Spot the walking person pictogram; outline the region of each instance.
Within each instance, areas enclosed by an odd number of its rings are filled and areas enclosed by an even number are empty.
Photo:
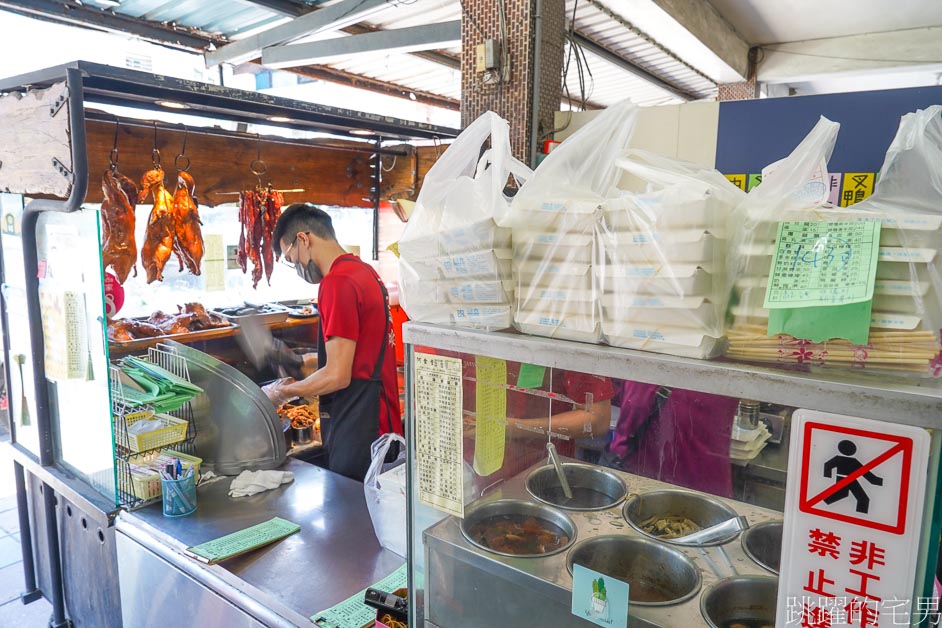
[[[856,444],[849,440],[842,440],[838,445],[839,455],[835,455],[824,464],[824,477],[829,478],[836,472],[835,483],[838,483],[864,466],[860,461],[853,457],[857,450]],[[843,499],[852,494],[856,500],[856,511],[860,513],[868,513],[870,500],[865,490],[858,480],[854,480],[823,500],[830,505]],[[883,486],[883,479],[868,471],[861,476],[871,484],[877,486]]]

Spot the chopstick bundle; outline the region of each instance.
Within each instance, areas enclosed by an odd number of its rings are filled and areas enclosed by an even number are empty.
[[[942,354],[940,344],[934,333],[929,331],[905,331],[871,330],[868,345],[855,345],[846,340],[838,339],[820,343],[798,339],[785,333],[769,337],[762,325],[743,325],[732,328],[728,333],[729,346],[726,356],[756,362],[765,362],[875,369],[929,374],[937,365]]]

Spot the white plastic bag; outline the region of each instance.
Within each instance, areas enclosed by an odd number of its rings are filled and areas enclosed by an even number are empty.
[[[620,172],[615,163],[617,157],[625,150],[633,132],[637,109],[629,100],[609,108],[560,144],[540,165],[527,185],[515,196],[508,216],[500,223],[512,227],[514,283],[516,303],[514,326],[525,333],[586,342],[598,342],[600,338],[600,320],[599,291],[594,270],[598,257],[596,226],[600,219],[602,203],[608,198]]]
[[[727,355],[748,361],[873,370],[922,375],[938,374],[939,357],[938,330],[942,321],[940,254],[942,247],[942,176],[942,122],[939,118],[940,107],[905,115],[885,160],[874,196],[845,209],[827,205],[826,161],[835,143],[839,125],[823,118],[789,157],[771,166],[762,183],[748,194],[738,217],[741,225],[730,259],[732,283],[730,343]],[[770,311],[763,307],[779,222],[880,223],[880,240],[869,325],[865,343],[841,337],[841,332],[825,338],[813,337],[823,328],[818,324],[812,333],[768,333]],[[841,331],[852,337],[850,324]]]
[[[407,552],[407,507],[404,476],[402,482],[384,481],[382,474],[394,471],[405,472],[405,440],[396,433],[386,433],[371,444],[371,465],[364,479],[365,497],[376,536],[382,546],[406,558]],[[384,461],[390,446],[395,442],[401,443],[399,459],[390,465],[384,465]]]
[[[617,346],[699,358],[713,357],[723,351],[724,318],[728,293],[725,281],[727,236],[733,211],[746,195],[716,170],[638,150],[630,150],[615,161],[620,168],[645,184],[647,191],[640,193],[626,193],[605,202],[597,234],[599,253],[596,274],[601,296],[603,337],[606,343]]]
[[[426,175],[415,209],[398,244],[400,255],[400,299],[403,307],[412,320],[495,329],[510,327],[512,298],[510,230],[497,227],[495,220],[506,215],[509,202],[503,192],[510,175],[522,185],[533,172],[511,155],[508,123],[493,112],[487,112],[466,128],[451,145]],[[489,139],[491,147],[484,148]]]

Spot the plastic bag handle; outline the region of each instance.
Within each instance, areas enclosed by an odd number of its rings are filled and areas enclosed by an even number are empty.
[[[401,436],[395,433],[388,433],[381,436],[371,444],[371,464],[364,478],[364,486],[379,487],[377,480],[385,460],[386,455],[390,447],[393,442],[399,442],[405,445],[405,439]]]

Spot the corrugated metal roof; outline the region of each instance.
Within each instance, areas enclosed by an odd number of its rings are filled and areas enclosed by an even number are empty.
[[[622,56],[685,93],[701,98],[714,96],[717,88],[710,80],[651,41],[635,29],[613,9],[619,6],[618,0],[578,0],[575,17],[575,30],[612,52]],[[249,33],[271,27],[288,19],[282,14],[244,0],[125,0],[114,10],[126,15],[159,22],[172,22],[237,39]],[[455,99],[460,99],[461,79],[459,71],[413,55],[403,54],[378,54],[370,57],[352,57],[348,60],[329,64],[335,69]],[[606,106],[628,97],[641,106],[679,102],[677,95],[591,52],[585,52],[588,69],[586,77],[587,100],[594,104]],[[390,29],[461,19],[462,13],[460,0],[392,0],[390,8],[374,14],[367,23],[375,28]],[[566,81],[572,98],[578,101],[581,95],[575,64],[571,63]],[[567,18],[571,15],[577,0],[567,0]],[[318,0],[302,0],[311,6],[332,3]],[[460,47],[444,51],[456,56],[460,54]],[[339,31],[318,38],[344,36]]]

